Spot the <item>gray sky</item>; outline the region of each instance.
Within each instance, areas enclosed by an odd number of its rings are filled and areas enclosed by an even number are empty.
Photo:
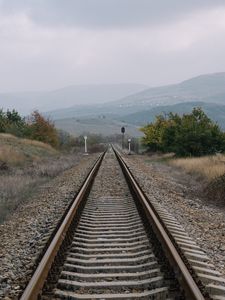
[[[225,0],[219,0],[0,0],[0,92],[9,91],[38,90],[58,88],[72,84],[107,83],[118,83],[129,82],[142,83],[153,86],[177,82],[199,74],[225,71]]]

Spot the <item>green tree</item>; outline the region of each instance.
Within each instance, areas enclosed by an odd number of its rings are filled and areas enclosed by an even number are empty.
[[[163,143],[163,137],[165,129],[167,126],[167,120],[165,116],[161,115],[160,115],[156,117],[156,119],[155,123],[151,123],[145,126],[140,129],[145,135],[143,138],[143,143],[147,146],[150,151],[163,151],[164,146]]]
[[[4,133],[7,127],[7,121],[5,113],[1,108],[0,111],[0,132]]]
[[[19,137],[24,137],[26,134],[28,129],[28,125],[25,120],[25,118],[21,117],[17,111],[13,109],[12,111],[8,110],[5,114],[7,127],[6,125],[6,127],[5,132],[10,133]]]
[[[199,156],[208,154],[212,154],[216,152],[225,150],[225,136],[217,124],[210,120],[206,114],[199,108],[194,108],[191,114],[185,114],[181,116],[171,113],[167,116],[157,116],[155,122],[144,126],[141,130],[145,135],[142,141],[147,147],[149,151],[173,152],[180,156]]]

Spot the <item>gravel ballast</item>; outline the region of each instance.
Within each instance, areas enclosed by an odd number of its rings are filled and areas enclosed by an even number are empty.
[[[152,162],[150,158],[145,156],[132,155],[132,156],[125,155],[123,156],[131,171],[138,181],[143,190],[150,199],[156,200],[182,224],[186,231],[208,255],[218,271],[225,275],[225,208],[218,207],[212,203],[208,203],[205,199],[197,196],[198,188],[200,184],[195,181],[196,180],[189,175],[185,174],[183,170],[179,170],[161,163]]]
[[[34,269],[36,262],[54,229],[61,218],[66,208],[73,198],[99,155],[96,154],[88,156],[84,156],[78,164],[60,175],[46,184],[39,187],[39,191],[25,204],[21,205],[13,215],[5,223],[0,226],[0,299],[17,299],[23,290],[27,282],[30,278]],[[189,234],[206,253],[211,259],[218,271],[225,275],[225,208],[217,207],[212,203],[208,203],[202,198],[197,196],[198,187],[200,183],[196,183],[195,179],[176,168],[152,161],[149,157],[133,155],[130,156],[124,155],[125,160],[133,174],[146,194],[149,198],[155,200],[159,203],[178,220]],[[98,190],[93,190],[93,196],[103,192],[107,195],[112,196],[116,196],[124,184],[118,180],[113,184],[112,178],[119,178],[120,170],[113,165],[110,171],[110,177],[104,169],[100,170],[100,174],[102,177]]]
[[[0,226],[0,280],[0,299],[17,299],[23,290],[27,282],[31,276],[36,262],[53,231],[55,227],[61,218],[66,208],[78,191],[82,183],[99,155],[100,154],[93,154],[88,156],[84,156],[75,166],[61,174],[46,184],[42,185],[26,204],[21,205],[11,216],[7,221]]]

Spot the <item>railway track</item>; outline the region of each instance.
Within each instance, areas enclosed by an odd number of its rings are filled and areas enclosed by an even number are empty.
[[[184,240],[184,234],[173,218],[168,218],[163,211],[156,212],[155,208],[143,193],[120,155],[115,149],[110,148],[106,153],[101,156],[94,166],[59,227],[30,282],[22,295],[20,300],[37,299],[150,299],[189,299],[193,300],[222,299],[223,287],[211,289],[215,294],[210,296],[207,289],[201,282],[195,271],[184,257],[174,241],[174,236],[183,247],[189,249],[189,253],[193,250],[191,257],[195,254],[199,257],[198,268],[207,270],[196,245],[188,237]],[[164,222],[167,222],[167,229]]]

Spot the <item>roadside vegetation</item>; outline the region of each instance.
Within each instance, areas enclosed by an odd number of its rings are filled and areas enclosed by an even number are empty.
[[[5,112],[0,109],[0,223],[4,221],[21,203],[28,200],[31,195],[40,188],[41,184],[45,183],[59,174],[63,171],[70,168],[80,161],[82,156],[84,145],[84,140],[83,136],[77,137],[76,138],[65,132],[56,129],[53,122],[41,115],[38,111],[34,111],[29,117],[25,118],[21,117],[15,110]],[[100,136],[96,135],[88,135],[88,153],[99,152],[103,151],[105,147],[103,143],[104,139]]]
[[[27,143],[36,143],[41,142],[45,144],[45,147],[50,146],[58,151],[68,152],[72,150],[74,152],[79,151],[81,147],[84,147],[84,140],[83,135],[88,135],[89,152],[95,152],[102,151],[103,147],[102,144],[108,141],[108,139],[100,135],[84,133],[81,136],[75,137],[66,132],[62,130],[58,130],[55,126],[53,121],[48,118],[44,117],[40,112],[34,111],[31,115],[27,117],[23,117],[15,110],[9,111],[11,110],[4,111],[0,108],[0,133],[8,134],[12,136],[22,138],[27,140]]]
[[[181,116],[177,114],[170,113],[167,115],[161,115],[157,116],[155,122],[145,125],[141,130],[145,135],[142,142],[149,153],[162,153],[160,157],[164,157],[166,153],[170,153],[169,157],[162,160],[171,165],[182,169],[187,173],[195,176],[196,179],[202,181],[203,194],[209,199],[217,203],[224,203],[225,191],[225,134],[216,123],[215,123],[199,108],[194,108],[190,114],[185,114]]]
[[[225,172],[225,155],[221,154],[217,154],[219,155],[206,156],[202,157],[184,158],[173,159],[169,160],[169,164],[183,169],[189,174],[197,175],[198,178],[204,180],[211,181],[216,178],[224,174]]]
[[[42,116],[38,111],[34,111],[31,115],[26,118],[19,115],[18,111],[12,110],[13,111],[7,110],[6,112],[0,109],[0,133],[6,133],[11,134],[18,137],[23,138],[34,140],[46,143],[50,145],[55,148],[58,148],[62,142],[59,138],[63,135],[60,135],[55,127],[53,122],[49,119]],[[67,138],[66,143],[70,142]]]
[[[225,133],[220,129],[218,125],[208,118],[206,114],[199,108],[194,108],[191,114],[185,114],[181,116],[177,114],[170,113],[167,115],[160,115],[156,117],[156,121],[141,128],[141,130],[145,135],[142,141],[149,152],[154,152],[159,151],[164,153],[173,152],[177,156],[183,157],[198,156],[202,156],[225,151]]]
[[[174,158],[167,161],[170,165],[180,168],[195,178],[201,183],[201,187],[200,194],[208,200],[215,205],[224,206],[225,202],[224,203],[225,193],[225,154],[215,154],[217,155],[205,156],[201,157],[183,158]]]
[[[55,149],[51,146],[42,142],[26,139],[16,137],[11,134],[6,134],[2,133],[0,136],[0,223],[3,222],[10,213],[17,208],[20,203],[28,200],[29,196],[37,190],[41,184],[46,182],[58,175],[61,172],[71,167],[77,163],[81,156],[73,153],[62,153]]]
[[[58,151],[48,144],[38,141],[27,139],[17,137],[11,134],[0,133],[0,167],[2,164],[10,166],[16,166],[23,165],[26,163],[40,160],[46,157],[57,155]]]

